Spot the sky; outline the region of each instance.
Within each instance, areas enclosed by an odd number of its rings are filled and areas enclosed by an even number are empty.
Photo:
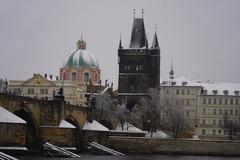
[[[136,9],[136,17],[142,17],[141,9],[144,8],[144,20],[149,42],[151,45],[155,29],[155,24],[157,24],[157,32],[159,43],[161,50],[161,76],[163,80],[168,78],[172,58],[175,76],[186,75],[193,79],[208,80],[218,82],[240,82],[240,75],[238,70],[240,62],[240,0],[117,0],[19,0],[0,0],[0,78],[8,78],[8,80],[25,80],[31,78],[33,73],[59,75],[59,70],[63,63],[76,48],[76,43],[82,35],[87,44],[87,49],[95,55],[98,60],[101,71],[101,80],[107,79],[117,87],[118,79],[118,72],[117,53],[120,35],[122,35],[122,43],[124,48],[128,48],[130,43],[130,38],[133,20],[133,9]]]

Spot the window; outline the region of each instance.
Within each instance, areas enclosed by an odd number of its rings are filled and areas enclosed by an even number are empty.
[[[28,88],[28,94],[34,94],[34,89],[32,88]]]
[[[214,104],[216,104],[216,98],[214,98]]]
[[[225,99],[225,103],[227,106],[228,102],[228,99]]]
[[[222,104],[222,99],[219,99],[219,104]]]
[[[202,129],[202,134],[206,134],[206,133],[205,129]]]
[[[186,101],[186,105],[190,105],[190,100],[188,98]]]
[[[207,109],[203,108],[203,114],[206,114],[206,110]]]
[[[206,123],[205,119],[203,119],[202,122],[203,125],[207,124]]]
[[[227,109],[224,109],[224,114],[227,115]]]
[[[233,105],[233,99],[230,99],[230,104]]]
[[[184,103],[184,99],[181,100],[181,104],[183,107]]]
[[[187,89],[187,95],[190,95],[190,91],[191,90]]]
[[[221,130],[218,130],[218,134],[221,134]]]
[[[177,89],[176,92],[177,95],[179,95],[179,89]]]
[[[166,93],[168,96],[169,92],[169,91],[170,90],[166,89]]]
[[[203,98],[203,104],[206,104],[206,98]]]
[[[222,109],[219,109],[219,114],[222,115]]]
[[[238,109],[235,110],[235,115],[238,115]]]
[[[84,81],[87,82],[89,81],[89,73],[84,73]]]
[[[233,115],[233,109],[230,109],[230,115]]]
[[[239,104],[239,100],[237,99],[235,99],[235,105],[238,105]]]
[[[186,111],[186,116],[189,117],[190,115],[189,111]]]
[[[40,94],[44,94],[44,89],[40,89]]]
[[[219,120],[218,123],[220,125],[222,125],[222,120]]]
[[[213,120],[213,125],[216,125],[216,120]]]
[[[184,95],[185,93],[185,91],[183,90],[181,90],[181,94]]]
[[[208,99],[208,104],[211,104],[211,98]]]
[[[212,130],[212,134],[215,135],[216,134],[216,130]]]
[[[213,109],[213,114],[216,115],[216,109]]]
[[[43,89],[42,87],[40,90],[40,94],[48,94],[48,89]]]
[[[76,81],[76,76],[77,78],[76,73],[76,72],[72,72],[72,81]]]

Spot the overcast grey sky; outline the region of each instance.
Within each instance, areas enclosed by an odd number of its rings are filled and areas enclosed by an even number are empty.
[[[82,33],[87,45],[87,49],[95,54],[100,64],[102,79],[108,79],[114,82],[116,88],[118,75],[117,52],[120,32],[122,34],[123,46],[128,48],[130,40],[130,36],[133,20],[132,10],[136,7],[136,17],[141,17],[141,9],[144,8],[144,15],[145,27],[148,34],[149,43],[151,44],[154,32],[154,27],[156,23],[159,42],[161,49],[161,77],[167,79],[172,57],[174,63],[175,75],[187,75],[194,79],[198,79],[215,81],[240,82],[239,66],[240,58],[240,0],[124,0],[37,0],[0,0],[0,77],[11,79],[26,79],[31,77],[33,73],[46,73],[55,75],[59,75],[59,69],[67,57],[76,47],[76,43]]]

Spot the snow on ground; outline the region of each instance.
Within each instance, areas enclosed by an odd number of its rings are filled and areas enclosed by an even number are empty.
[[[0,123],[19,123],[26,124],[26,121],[25,121],[19,117],[12,113],[0,106]]]
[[[136,127],[129,123],[125,122],[122,129],[121,123],[118,124],[116,129],[114,130],[110,130],[113,132],[130,132],[137,133],[141,133],[145,132],[140,129]]]
[[[59,125],[59,128],[77,128],[75,126],[65,120],[62,120]]]
[[[95,120],[93,120],[92,123],[91,123],[87,121],[85,123],[83,127],[83,130],[94,131],[102,131],[109,132],[109,129],[104,126]]]
[[[155,133],[154,131],[152,137],[155,138],[170,138],[170,136],[164,132],[159,130],[158,129]],[[145,137],[151,137],[151,132],[148,132]]]

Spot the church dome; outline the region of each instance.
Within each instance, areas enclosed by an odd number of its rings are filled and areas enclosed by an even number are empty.
[[[64,67],[79,68],[79,67],[86,68],[84,67],[95,68],[99,68],[98,62],[95,56],[90,52],[86,50],[86,44],[82,39],[78,41],[77,46],[77,50],[72,53],[65,62]]]

